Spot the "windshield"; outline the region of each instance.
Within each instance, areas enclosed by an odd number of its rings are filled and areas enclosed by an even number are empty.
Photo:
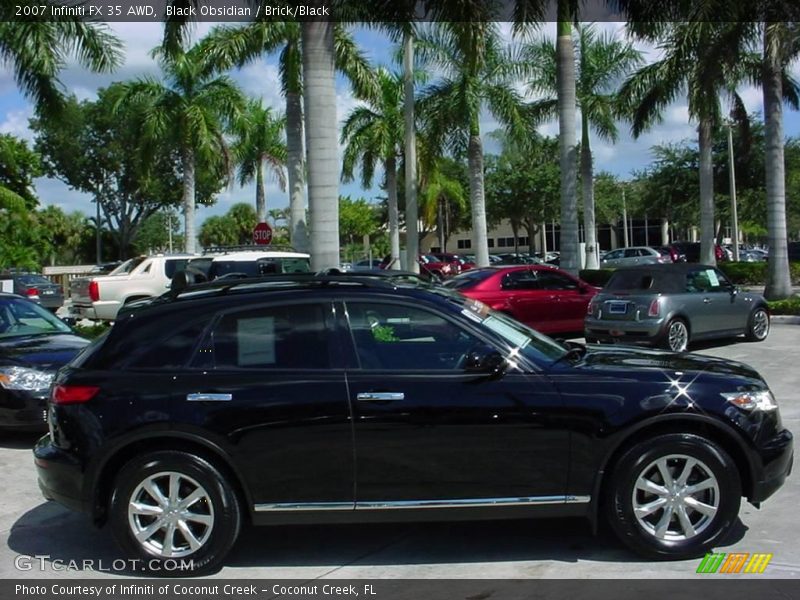
[[[33,275],[25,275],[19,276],[18,280],[25,285],[30,285],[45,284],[49,285],[52,284],[52,281],[40,275],[31,274]]]
[[[444,296],[461,308],[461,313],[465,316],[487,328],[503,339],[511,349],[511,359],[518,355],[522,356],[536,364],[544,362],[552,364],[566,354],[567,350],[554,340],[536,331],[508,316],[493,310],[480,301],[465,297],[459,293],[442,287],[430,288],[431,292]]]
[[[59,333],[71,333],[71,329],[59,319],[38,305],[24,299],[8,298],[0,298],[0,339],[35,335]]]

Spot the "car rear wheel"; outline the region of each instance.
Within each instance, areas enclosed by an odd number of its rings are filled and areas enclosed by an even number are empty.
[[[111,500],[110,520],[114,535],[121,547],[131,556],[140,560],[139,566],[145,571],[166,575],[203,574],[218,568],[238,536],[241,520],[239,503],[231,485],[216,467],[202,458],[180,451],[160,451],[135,459],[124,466],[117,477]]]
[[[762,307],[758,307],[750,315],[748,322],[748,328],[746,334],[747,340],[757,342],[765,340],[769,334],[770,326],[770,318],[767,310]]]
[[[622,542],[638,553],[652,558],[679,559],[700,556],[726,538],[738,515],[741,499],[741,484],[738,469],[728,454],[711,440],[692,434],[669,434],[635,444],[622,456],[613,469],[613,476],[607,489],[606,512],[610,525]]]
[[[689,330],[687,324],[681,319],[676,318],[670,321],[667,326],[663,341],[663,347],[674,352],[684,352],[688,348],[689,340]]]

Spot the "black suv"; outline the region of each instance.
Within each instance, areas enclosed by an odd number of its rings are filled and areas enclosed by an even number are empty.
[[[738,516],[741,496],[758,505],[782,485],[792,465],[792,434],[782,426],[777,405],[764,379],[745,365],[712,358],[622,347],[566,347],[477,302],[445,289],[353,276],[272,277],[191,286],[121,314],[110,332],[61,370],[52,388],[49,409],[50,433],[33,450],[43,495],[91,515],[98,524],[108,522],[122,548],[155,573],[169,560],[201,573],[218,567],[236,540],[241,524],[332,523],[383,520],[436,520],[582,516],[594,523],[603,514],[626,545],[653,558],[696,557],[723,540]]]

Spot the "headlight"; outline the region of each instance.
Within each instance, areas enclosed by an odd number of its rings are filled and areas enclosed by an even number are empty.
[[[778,406],[773,394],[768,390],[762,390],[758,391],[753,391],[729,393],[723,393],[722,396],[736,406],[744,410],[751,411],[761,410],[766,411],[776,410]]]
[[[0,384],[4,389],[16,390],[39,391],[48,389],[54,377],[54,373],[41,371],[24,367],[12,366],[10,367],[0,367]]]

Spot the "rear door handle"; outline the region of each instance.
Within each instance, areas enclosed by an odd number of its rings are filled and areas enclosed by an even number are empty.
[[[400,392],[368,392],[357,394],[357,401],[397,401],[404,400],[404,393]]]
[[[225,401],[232,401],[232,394],[228,393],[191,393],[186,396],[186,401],[196,401],[203,402],[210,401],[214,402]]]

